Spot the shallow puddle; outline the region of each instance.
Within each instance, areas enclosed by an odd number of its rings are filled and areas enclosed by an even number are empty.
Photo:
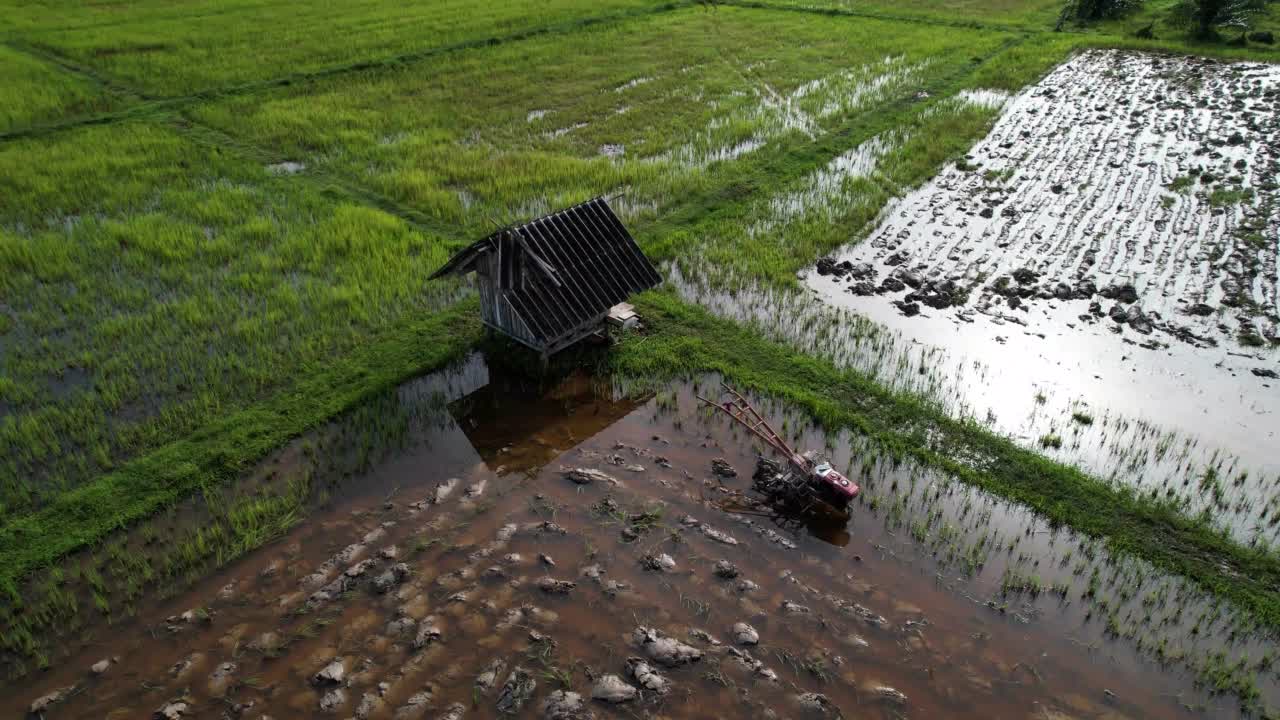
[[[654,714],[670,717],[867,717],[1136,718],[1234,714],[1236,702],[1193,691],[1188,673],[1148,661],[1128,639],[1112,640],[1084,600],[1009,587],[1020,568],[1052,578],[1051,564],[1075,551],[1118,578],[1098,585],[1167,593],[1172,604],[1200,607],[1194,595],[1171,581],[1127,575],[1133,569],[1021,512],[932,474],[881,458],[854,437],[826,437],[802,419],[763,400],[759,406],[799,448],[823,448],[866,489],[847,526],[815,528],[747,508],[742,501],[757,451],[741,431],[698,405],[694,395],[714,392],[714,378],[637,395],[576,375],[544,386],[491,374],[488,384],[453,400],[439,423],[423,423],[404,451],[347,480],[339,500],[285,536],[129,622],[88,633],[72,658],[4,693],[3,712],[18,717],[38,696],[71,687],[44,711],[46,717],[139,717],[164,708],[175,717],[295,717],[321,714],[365,718],[544,716],[543,705],[558,688],[580,693],[585,710],[602,717]],[[1188,651],[1207,654],[1230,624],[1210,622]],[[411,384],[400,391],[407,400],[440,390]],[[571,699],[558,694],[560,717],[575,717]],[[712,474],[717,457],[736,470],[736,477]],[[1132,598],[1118,597],[1108,612],[1121,618]],[[589,469],[590,482],[571,482],[566,470]],[[465,377],[481,378],[473,359]],[[299,460],[286,452],[275,463]]]

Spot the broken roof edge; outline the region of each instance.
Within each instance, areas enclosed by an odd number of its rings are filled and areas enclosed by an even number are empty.
[[[428,277],[428,282],[448,275],[463,275],[471,271],[475,260],[490,249],[491,238],[487,237],[459,251]]]
[[[495,241],[505,233],[513,233],[520,242],[522,249],[529,253],[541,267],[544,272],[552,271],[550,277],[554,278],[554,268],[530,249],[523,241],[521,234],[522,229],[544,220],[571,212],[599,201],[608,207],[608,197],[600,195],[588,199],[568,207],[517,224],[513,223],[497,230],[485,237],[472,243],[456,253],[438,269],[428,277],[428,282],[449,275],[465,275],[473,269],[473,264],[482,254],[490,249]]]

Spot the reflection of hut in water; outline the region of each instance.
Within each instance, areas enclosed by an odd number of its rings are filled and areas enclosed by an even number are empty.
[[[613,315],[623,322],[633,316],[624,302],[633,294],[656,286],[662,280],[604,199],[597,198],[528,223],[500,230],[459,252],[430,277],[476,273],[484,324],[522,343],[546,357],[604,329],[606,319]]]
[[[602,387],[585,373],[577,372],[552,385],[516,377],[493,375],[489,384],[451,403],[448,408],[477,453],[490,469],[500,475],[537,469],[613,424],[643,403],[645,398],[614,398],[609,388]]]

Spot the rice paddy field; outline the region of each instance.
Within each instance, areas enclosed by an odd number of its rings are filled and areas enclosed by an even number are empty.
[[[1253,18],[1259,40],[1193,39],[1162,0],[1097,24],[1059,23],[1059,2],[995,0],[700,2],[521,0],[498,2],[0,2],[0,684],[5,715],[47,717],[616,717],[1012,717],[1016,718],[1273,717],[1280,709],[1280,424],[1280,228],[1275,201],[1280,139],[1280,49],[1263,38],[1280,24],[1274,4]],[[666,281],[635,299],[644,328],[559,357],[539,380],[537,359],[483,331],[470,282],[426,279],[456,251],[493,231],[602,195]],[[762,446],[697,405],[723,378],[748,391],[798,447],[821,449],[864,488],[846,524],[803,523],[751,504],[748,478]],[[565,479],[578,466],[596,483]]]

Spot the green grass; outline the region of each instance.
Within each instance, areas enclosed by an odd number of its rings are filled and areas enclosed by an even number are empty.
[[[336,4],[292,0],[274,3],[261,0],[199,0],[183,4],[181,13],[157,3],[106,3],[113,11],[110,19],[83,27],[30,31],[25,37],[33,44],[68,57],[96,72],[155,96],[178,96],[428,50],[457,44],[474,43],[525,33],[543,26],[571,24],[591,17],[659,7],[655,0],[516,0],[479,4],[466,0],[422,0],[393,4],[380,0],[357,0]],[[71,16],[89,14],[101,8],[95,3],[72,7]]]
[[[149,123],[130,122],[0,145],[0,172],[8,187],[0,200],[0,298],[9,320],[2,336],[5,360],[0,373],[0,471],[0,520],[26,511],[133,458],[290,387],[359,348],[373,334],[443,306],[453,293],[448,284],[424,285],[425,276],[446,258],[451,245],[383,212],[326,193],[310,184],[274,175],[258,163],[191,142],[169,128]]]
[[[1130,47],[1151,50],[1210,55],[1234,59],[1249,59],[1275,62],[1280,61],[1280,44],[1270,45],[1251,43],[1244,47],[1236,46],[1229,42],[1238,36],[1238,32],[1228,32],[1220,41],[1193,39],[1188,30],[1173,21],[1172,9],[1178,0],[1147,0],[1139,12],[1128,17],[1102,23],[1087,32],[1096,36],[1109,36],[1115,40],[1103,40],[1102,44],[1122,43]],[[1266,12],[1255,19],[1255,29],[1271,31],[1280,35],[1280,6],[1272,2]],[[1137,30],[1153,24],[1154,40],[1141,40],[1134,37]]]
[[[890,199],[897,198],[932,175],[944,162],[955,157],[986,132],[996,115],[994,110],[964,103],[946,101],[933,103],[904,103],[895,111],[870,113],[848,127],[847,133],[828,146],[814,145],[800,153],[777,153],[754,178],[775,177],[778,183],[754,201],[716,206],[712,211],[678,225],[666,221],[653,230],[643,229],[640,234],[652,257],[674,260],[685,277],[702,281],[716,289],[732,291],[760,283],[782,291],[794,288],[796,271],[811,264],[813,260],[848,242],[871,223]],[[848,150],[879,139],[888,143],[870,175],[842,177],[827,168]]]
[[[192,498],[171,503],[140,521],[130,521],[123,503],[127,496],[162,491],[184,492],[184,477],[165,471],[162,462],[139,461],[123,471],[126,477],[143,483],[149,474],[155,482],[107,497],[103,511],[126,513],[117,518],[130,529],[119,532],[114,524],[102,525],[103,537],[55,561],[38,558],[22,583],[7,577],[0,585],[0,664],[3,674],[12,677],[55,662],[67,653],[67,639],[84,635],[104,616],[109,620],[135,615],[141,601],[174,596],[213,570],[277,538],[375,464],[402,451],[410,432],[436,422],[444,402],[436,393],[403,393],[397,385],[403,374],[437,367],[476,339],[469,309],[404,330],[408,335],[378,339],[378,348],[353,359],[355,372],[330,376],[331,388],[320,384],[303,387],[305,402],[274,402],[237,417],[252,424],[264,414],[289,412],[285,422],[272,421],[258,448],[236,441],[228,424],[214,426],[200,443],[183,442],[173,449],[184,458],[209,460]],[[291,446],[302,451],[255,463],[252,454],[278,440],[277,431],[329,416],[335,409],[354,402],[356,407],[312,430],[305,430],[305,440]],[[444,345],[429,345],[443,334],[455,339]],[[242,461],[253,465],[249,471],[233,466]]]
[[[1248,202],[1254,198],[1254,192],[1252,189],[1228,188],[1217,188],[1209,195],[1209,203],[1211,207],[1225,207],[1237,205]]]
[[[305,375],[294,387],[263,402],[211,418],[194,431],[80,487],[60,494],[39,511],[11,519],[0,528],[0,588],[14,588],[25,575],[72,551],[97,542],[110,533],[144,519],[201,488],[214,489],[234,479],[274,448],[365,400],[417,374],[435,369],[462,357],[481,336],[474,302],[464,302],[451,310],[407,321],[386,334],[371,334],[362,348],[329,360]]]
[[[1051,521],[1105,541],[1111,551],[1144,559],[1158,569],[1186,577],[1206,591],[1230,600],[1262,625],[1280,630],[1280,557],[1231,541],[1203,521],[1186,517],[1176,509],[1089,476],[1079,470],[1048,459],[970,421],[955,420],[920,398],[888,391],[859,373],[839,370],[827,363],[765,340],[753,332],[659,291],[640,296],[637,306],[646,319],[648,333],[625,342],[605,363],[612,371],[656,381],[708,372],[721,373],[732,383],[777,397],[803,409],[830,431],[848,429],[870,438],[892,457],[910,458],[950,473],[967,483],[1033,509]]]
[[[71,115],[79,115],[108,110],[117,104],[117,100],[92,81],[63,72],[59,68],[41,60],[0,45],[0,133],[7,132]]]
[[[1018,90],[1081,46],[1110,46],[1274,59],[1274,50],[1197,44],[1157,23],[1157,41],[1136,41],[1131,31],[1168,9],[1161,0],[1133,19],[1049,34],[1058,3],[975,0],[884,2],[776,2],[792,8],[670,6],[638,0],[520,0],[486,5],[449,0],[395,5],[369,0],[336,6],[263,0],[28,3],[0,0],[0,131],[91,119],[111,124],[0,139],[0,588],[10,591],[67,552],[106,541],[194,492],[222,487],[273,448],[372,395],[462,354],[479,335],[472,304],[453,305],[455,288],[423,281],[451,250],[494,226],[598,194],[625,193],[614,202],[649,254],[721,289],[795,290],[795,271],[862,232],[888,201],[924,181],[985,133],[997,111],[952,97],[963,89]],[[831,429],[858,429],[897,456],[909,456],[1072,526],[1232,600],[1272,629],[1280,626],[1277,559],[1235,544],[1167,506],[1133,496],[858,375],[763,340],[757,328],[746,329],[659,292],[641,300],[651,334],[624,345],[610,363],[616,371],[661,377],[712,370],[797,403]],[[307,511],[297,494],[239,502],[175,546],[170,573],[187,572],[253,548]],[[32,616],[47,624],[85,609],[119,611],[105,583],[77,604],[53,583]],[[36,620],[3,635],[10,650],[41,660]],[[831,171],[859,149],[875,151],[874,169],[861,175]],[[119,547],[110,553],[135,595],[151,570],[132,568]],[[274,175],[265,165],[286,159],[306,163],[299,175]],[[625,147],[620,159],[602,155],[605,145]]]
[[[750,163],[758,152],[743,152],[735,162],[712,162],[748,142],[805,144],[840,127],[853,112],[912,94],[928,82],[999,46],[1008,35],[959,30],[942,33],[931,27],[722,7],[716,10],[681,10],[575,33],[573,54],[564,54],[562,38],[546,37],[427,60],[394,71],[348,76],[259,96],[235,98],[193,109],[193,118],[254,144],[333,172],[444,223],[457,224],[473,234],[492,227],[492,221],[525,216],[597,195],[626,191],[621,205],[638,209],[629,219],[656,213],[690,193],[729,184],[715,173],[720,166]],[[911,73],[856,101],[851,97],[864,83],[908,67]],[[614,161],[600,153],[605,145],[623,146],[626,155]]]
[[[1050,28],[1058,16],[1061,3],[1057,0],[900,0],[896,2],[851,0],[775,0],[769,4],[892,17],[978,25],[1000,24],[1032,28]]]

